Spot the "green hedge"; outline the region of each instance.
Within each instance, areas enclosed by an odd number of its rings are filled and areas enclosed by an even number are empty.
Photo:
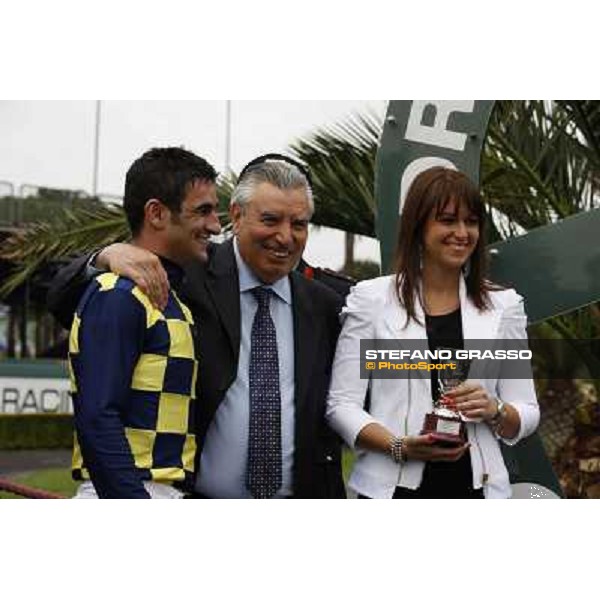
[[[73,443],[73,415],[67,414],[0,414],[0,450],[41,449],[64,448],[71,448]]]

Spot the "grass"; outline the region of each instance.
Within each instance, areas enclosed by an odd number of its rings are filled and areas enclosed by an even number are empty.
[[[342,453],[342,469],[344,482],[347,483],[355,458],[353,452],[348,448],[344,446]]]
[[[35,471],[29,473],[7,478],[16,483],[60,494],[71,498],[79,484],[71,479],[70,469],[66,468],[54,468]],[[0,499],[14,499],[21,497],[0,490]]]
[[[36,488],[70,497],[74,495],[79,483],[72,480],[70,470],[65,468],[53,468],[40,470],[8,478],[16,483]],[[342,464],[344,479],[345,483],[348,479],[349,475],[354,459],[353,452],[345,447],[342,456]],[[21,497],[0,490],[0,499],[15,499]]]

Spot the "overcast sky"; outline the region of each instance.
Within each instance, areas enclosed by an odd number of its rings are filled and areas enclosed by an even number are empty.
[[[40,101],[0,101],[0,181],[11,183],[17,192],[23,184],[84,190],[91,194],[93,183],[93,161],[96,101]],[[220,171],[224,170],[226,158],[226,101],[102,101],[101,106],[98,181],[98,193],[109,195],[121,195],[126,171],[131,162],[149,147],[159,145],[182,145],[207,159]],[[231,130],[230,163],[235,173],[255,156],[268,152],[285,150],[289,143],[321,126],[342,121],[352,113],[370,111],[383,116],[387,101],[245,101],[231,101]],[[339,232],[322,228],[310,234],[306,255],[309,262],[338,269],[343,261],[343,235]],[[378,260],[378,243],[362,237],[357,244],[357,257]]]

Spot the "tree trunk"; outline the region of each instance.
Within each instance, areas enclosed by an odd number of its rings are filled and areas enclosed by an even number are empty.
[[[15,334],[17,317],[16,319],[16,310],[14,306],[10,304],[9,309],[7,327],[7,358],[15,358],[16,348],[16,336]]]
[[[29,351],[27,341],[27,328],[28,316],[29,294],[28,284],[26,281],[24,288],[24,297],[20,313],[21,313],[20,330],[19,334],[20,334],[21,349],[20,356],[22,358],[29,358]]]
[[[352,268],[354,264],[355,237],[355,234],[346,231],[345,236],[345,259],[344,263],[343,270],[346,270]]]
[[[40,309],[36,306],[35,313],[34,348],[34,357],[39,357],[44,347],[43,316]]]

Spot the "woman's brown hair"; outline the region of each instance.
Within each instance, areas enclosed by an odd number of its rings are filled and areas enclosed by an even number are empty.
[[[483,310],[490,306],[489,291],[496,288],[485,279],[487,268],[484,230],[485,210],[478,190],[464,173],[443,167],[434,167],[420,173],[415,179],[408,190],[401,217],[395,255],[395,280],[398,299],[407,312],[407,325],[411,318],[418,322],[415,309],[415,299],[420,295],[421,263],[424,227],[429,216],[433,211],[436,217],[442,213],[451,200],[465,204],[470,212],[479,219],[479,238],[469,261],[469,268],[465,278],[468,295],[478,309]]]

